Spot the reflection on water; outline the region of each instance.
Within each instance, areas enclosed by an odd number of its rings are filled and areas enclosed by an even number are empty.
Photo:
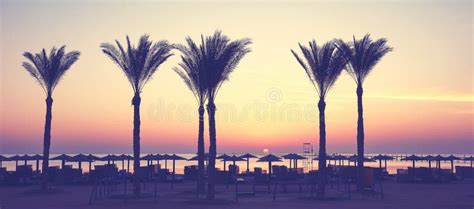
[[[411,167],[413,163],[410,161],[391,160],[387,162],[387,168],[390,174],[395,174],[397,169]],[[180,161],[176,161],[176,172],[180,174],[184,173],[184,166],[197,165],[197,161],[192,161],[182,160]],[[251,172],[255,167],[259,167],[264,170],[268,170],[268,163],[264,162],[258,162],[255,158],[250,160],[249,164]],[[6,167],[8,171],[15,171],[15,161],[6,161],[2,162],[2,167]],[[247,165],[246,161],[236,162],[241,171],[245,171]],[[428,161],[416,161],[416,167],[428,167]],[[455,165],[464,166],[470,166],[470,163],[465,161],[460,160],[454,162]],[[281,162],[273,162],[272,165],[284,165],[289,166],[289,160],[284,160]],[[375,162],[366,162],[365,165],[372,167],[379,167],[379,161]],[[61,161],[54,160],[50,160],[50,166],[61,166]],[[89,166],[87,162],[83,162],[82,165],[83,172],[89,172]],[[441,167],[447,169],[451,168],[450,162],[441,162]],[[92,163],[92,167],[96,165],[103,165],[108,163],[105,161],[96,161]],[[222,161],[218,160],[215,165],[219,169],[223,169],[224,165]],[[196,154],[177,154],[188,159],[194,157]],[[71,165],[75,168],[79,167],[77,162],[66,162],[66,165]],[[36,170],[36,161],[27,161],[28,165],[32,165],[33,169]],[[172,161],[168,159],[167,164],[168,169],[172,170]],[[115,164],[122,170],[122,161],[116,161]],[[302,167],[304,162],[303,160],[298,160],[298,167]],[[317,169],[317,161],[313,160],[313,169]],[[165,166],[165,161],[161,159],[160,164],[163,169]],[[98,157],[103,157],[107,154],[93,154]],[[146,165],[146,161],[142,160],[141,163],[142,167]],[[463,158],[470,155],[457,155],[458,157]],[[56,154],[51,154],[50,159],[59,155]],[[130,169],[133,170],[133,162],[130,162]],[[396,154],[396,156],[407,156],[407,154]],[[19,161],[18,165],[24,165],[24,161]],[[126,170],[127,164],[126,160],[123,165]],[[15,156],[13,155],[2,155],[8,157]],[[432,162],[432,167],[435,167],[435,162]],[[227,166],[233,163],[231,162],[227,162]],[[334,164],[334,161],[330,161],[329,164]],[[153,164],[157,164],[157,161],[153,161]],[[39,165],[41,170],[41,160]],[[347,166],[347,161],[343,164]],[[383,161],[381,166],[384,166]]]

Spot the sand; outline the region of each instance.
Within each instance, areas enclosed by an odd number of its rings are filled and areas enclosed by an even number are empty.
[[[384,182],[385,200],[379,197],[356,195],[350,200],[340,197],[333,200],[317,200],[305,198],[305,194],[296,193],[296,188],[289,188],[290,193],[278,195],[276,200],[272,201],[272,195],[265,192],[265,187],[261,187],[259,192],[253,197],[241,197],[237,203],[235,200],[234,189],[231,185],[227,190],[225,186],[218,186],[217,201],[210,203],[204,200],[196,200],[195,195],[191,191],[195,185],[191,183],[185,183],[177,184],[173,190],[166,183],[158,186],[160,196],[156,203],[150,198],[138,200],[130,200],[126,203],[122,200],[111,198],[95,201],[89,206],[90,185],[78,185],[56,186],[57,191],[50,194],[40,194],[33,192],[38,186],[0,187],[0,209],[61,209],[65,208],[72,209],[86,208],[90,209],[131,208],[190,209],[213,208],[219,209],[242,208],[248,209],[267,208],[279,209],[288,208],[299,208],[338,209],[342,208],[351,209],[367,208],[408,209],[472,209],[474,205],[474,180],[466,180],[444,184],[405,184],[393,182]],[[148,185],[147,190],[152,188]]]

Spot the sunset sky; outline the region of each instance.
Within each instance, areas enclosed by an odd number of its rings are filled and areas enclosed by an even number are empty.
[[[45,95],[40,87],[21,66],[23,51],[38,52],[43,48],[67,44],[66,50],[80,50],[81,58],[67,73],[54,92],[52,138],[51,153],[132,153],[133,110],[131,105],[132,89],[122,72],[98,48],[102,42],[124,41],[127,34],[135,43],[142,34],[149,34],[154,41],[164,39],[174,43],[182,43],[187,35],[198,41],[201,34],[208,35],[218,29],[233,39],[248,37],[253,40],[252,51],[242,61],[220,91],[216,100],[218,152],[234,153],[249,152],[260,153],[266,147],[272,152],[301,152],[304,141],[318,145],[317,93],[289,49],[297,49],[298,41],[305,44],[312,39],[322,43],[338,37],[350,41],[354,34],[357,39],[369,32],[373,38],[387,38],[388,44],[395,49],[385,56],[365,81],[364,110],[367,153],[473,153],[474,86],[473,82],[472,1],[426,1],[422,0],[392,1],[347,0],[333,1],[249,1],[147,1],[41,1],[3,0],[0,4],[0,38],[0,153],[42,153],[45,106]],[[143,153],[154,152],[195,153],[198,121],[196,100],[172,68],[180,61],[176,55],[162,65],[142,93],[142,112],[141,141]],[[355,82],[344,72],[326,97],[327,147],[329,153],[356,153],[356,136],[357,114]],[[206,122],[206,148],[208,143]]]

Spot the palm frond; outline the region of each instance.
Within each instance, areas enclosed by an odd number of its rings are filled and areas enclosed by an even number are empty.
[[[349,74],[354,78],[357,84],[363,83],[365,79],[375,66],[381,59],[384,55],[393,50],[394,49],[387,45],[387,40],[383,38],[374,41],[370,38],[370,34],[366,34],[361,40],[357,40],[354,35],[352,43],[346,43],[340,40],[336,42],[338,47],[344,54],[345,58],[349,61],[349,65],[346,69]]]
[[[321,47],[317,45],[316,41],[314,40],[309,43],[309,48],[299,44],[299,47],[303,55],[304,61],[295,51],[291,50],[291,51],[295,58],[305,71],[311,82],[315,87],[320,98],[325,98],[328,92],[334,84],[338,77],[341,73],[345,66],[347,62],[341,51],[337,50],[335,42],[331,41],[322,45]]]
[[[44,90],[46,94],[50,96],[53,92],[55,88],[63,76],[70,68],[79,58],[81,52],[73,51],[66,54],[65,50],[66,45],[59,48],[53,47],[50,51],[49,56],[44,48],[42,51],[33,55],[31,52],[26,52],[22,55],[29,61],[27,62],[23,62],[22,65],[30,74],[31,76],[35,78]]]
[[[203,58],[203,65],[206,72],[205,74],[207,83],[208,94],[210,99],[215,97],[224,81],[227,80],[230,74],[235,68],[240,61],[250,50],[248,46],[252,43],[250,39],[242,39],[234,41],[230,41],[230,39],[220,31],[216,31],[213,35],[205,38],[202,36],[202,43],[200,47]]]
[[[173,68],[183,80],[191,91],[192,91],[198,103],[198,104],[202,105],[207,99],[207,79],[205,75],[204,58],[200,49],[190,37],[186,38],[187,45],[177,44],[173,46],[181,53],[181,62],[178,64],[179,68]]]
[[[173,55],[170,52],[173,47],[166,41],[159,41],[155,43],[149,40],[149,36],[145,34],[141,36],[137,46],[132,45],[130,38],[126,35],[126,40],[127,46],[126,51],[119,41],[115,41],[117,48],[113,44],[105,43],[101,44],[102,51],[115,63],[121,68],[129,81],[135,93],[141,92],[145,84],[150,80],[152,76],[158,69],[160,65]]]

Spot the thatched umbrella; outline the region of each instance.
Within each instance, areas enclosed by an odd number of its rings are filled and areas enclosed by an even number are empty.
[[[31,157],[25,154],[20,157],[23,162],[24,160],[24,165],[26,166],[27,165],[27,161],[28,161],[32,160],[30,159]]]
[[[43,159],[43,157],[41,155],[37,154],[36,155],[30,156],[29,159],[30,160],[36,161],[36,172],[40,171],[39,170],[39,161]]]
[[[423,160],[428,161],[428,166],[430,170],[432,168],[431,163],[433,161],[435,161],[435,157],[431,155],[427,155],[427,156],[422,157]]]
[[[415,168],[415,163],[416,161],[420,161],[424,159],[420,157],[415,155],[410,155],[412,156],[405,157],[400,160],[408,161],[412,161],[412,167]]]
[[[88,160],[89,168],[89,173],[92,169],[92,162],[94,161],[98,161],[102,160],[98,157],[91,154],[87,155],[87,156],[90,160],[89,162]]]
[[[147,166],[150,166],[151,165],[154,158],[155,157],[151,154],[147,154],[149,155],[146,155],[140,158],[140,160],[145,160],[147,162]]]
[[[247,165],[247,167],[246,172],[248,173],[250,172],[249,167],[249,159],[252,158],[257,158],[257,157],[249,153],[245,154],[239,157],[242,158],[246,159]]]
[[[447,158],[440,155],[438,155],[433,158],[437,163],[437,168],[440,169],[441,169],[441,161],[446,161],[447,159]]]
[[[390,156],[386,155],[382,155],[380,154],[371,158],[374,160],[378,160],[379,162],[379,168],[382,168],[382,161],[385,161],[385,169],[387,169],[387,160],[393,160],[394,158]]]
[[[88,156],[83,154],[79,154],[74,156],[68,161],[75,162],[79,163],[78,164],[78,168],[82,170],[82,162],[90,162],[93,160]]]
[[[224,172],[225,170],[226,172],[226,163],[228,160],[230,156],[226,154],[223,154],[215,158],[218,159],[219,159],[223,161]]]
[[[245,161],[245,159],[241,158],[240,157],[240,156],[233,155],[227,158],[229,159],[226,160],[233,162],[233,166],[235,167],[236,165],[236,161]]]
[[[165,160],[165,167],[163,168],[167,169],[168,168],[167,165],[167,160],[171,160],[171,155],[165,154],[163,155],[161,155],[161,159]]]
[[[470,161],[470,166],[472,169],[473,165],[474,157],[473,156],[469,157],[463,158],[464,161]]]
[[[453,155],[451,155],[447,157],[446,160],[449,160],[451,163],[451,172],[454,173],[454,162],[455,160],[459,160],[462,159]]]
[[[156,160],[157,161],[157,165],[160,165],[160,160],[164,159],[163,158],[163,156],[159,154],[155,154],[154,156],[153,154],[152,160]],[[153,162],[152,163],[153,165]]]
[[[268,162],[269,169],[268,176],[271,177],[272,169],[272,162],[281,162],[281,158],[277,156],[270,154],[268,155],[267,155],[263,157],[259,158],[260,159],[256,162]]]
[[[292,162],[293,159],[293,167],[296,173],[297,169],[298,166],[297,161],[301,159],[307,159],[307,158],[302,156],[295,153],[291,153],[283,156],[281,156],[285,159],[289,159],[290,161],[289,167],[291,170],[292,166],[291,164]]]
[[[53,160],[60,160],[61,162],[61,168],[62,170],[65,166],[65,162],[67,161],[70,161],[72,157],[65,154],[63,154],[56,157],[50,159]]]
[[[126,159],[127,163],[127,172],[129,172],[130,166],[130,161],[133,160],[133,157],[129,155],[123,154],[117,157],[119,157],[119,158],[122,162],[122,170],[126,169],[124,167],[124,162]]]
[[[186,158],[184,158],[175,154],[168,156],[169,161],[170,160],[172,160],[172,182],[171,186],[173,189],[173,185],[175,180],[175,161],[178,160],[186,160]]]

